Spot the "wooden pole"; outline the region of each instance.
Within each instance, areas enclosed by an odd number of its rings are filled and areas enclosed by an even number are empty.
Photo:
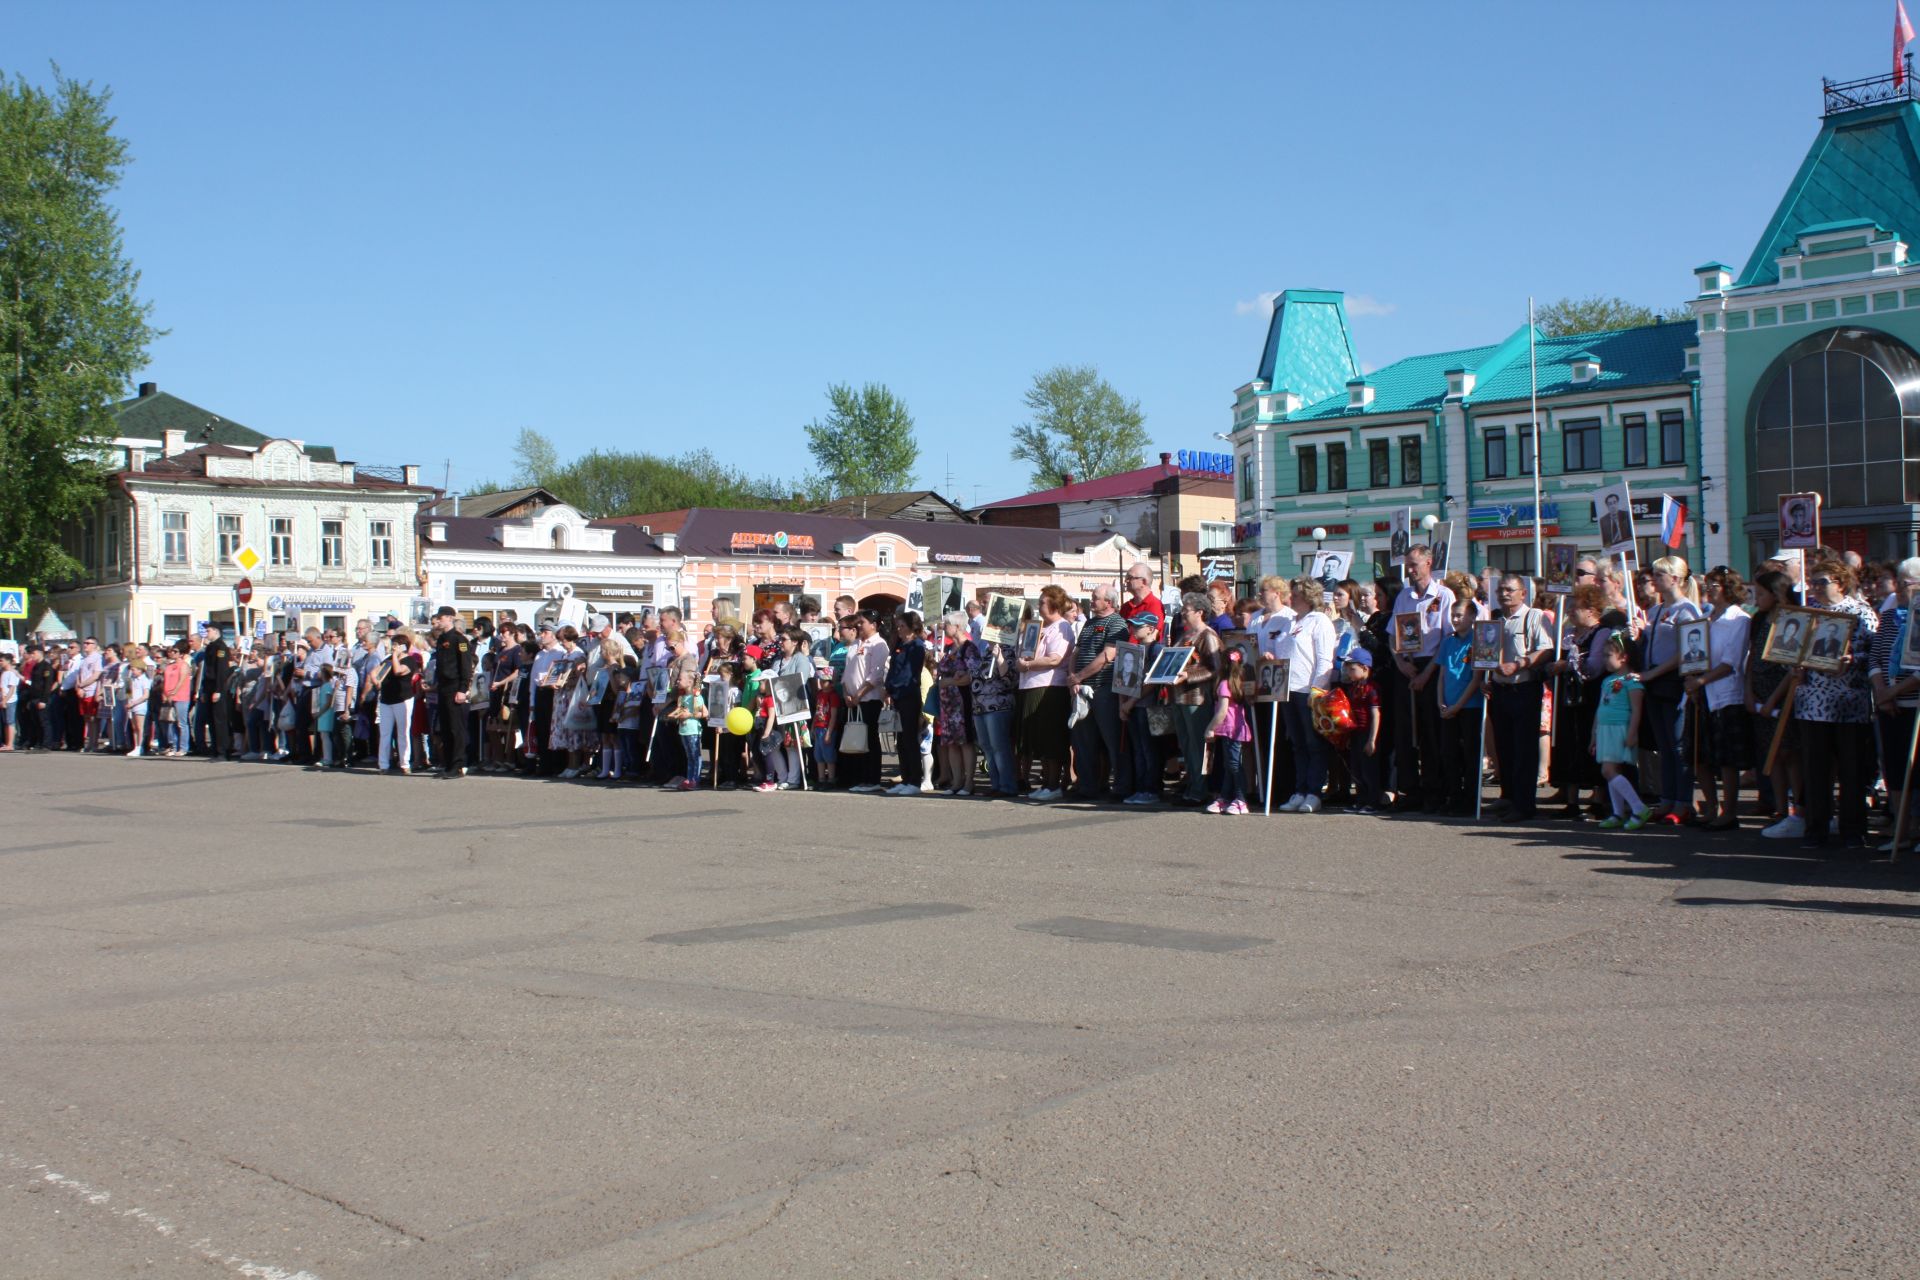
[[[1909,749],[1894,830],[1890,860],[1896,862],[1900,860],[1902,838],[1905,832],[1905,824],[1908,801],[1912,785],[1916,756],[1920,754],[1920,710],[1915,711],[1914,726],[1909,745]]]
[[[1777,758],[1783,744],[1786,728],[1791,716],[1797,690],[1803,675],[1803,668],[1796,667],[1789,679],[1785,696],[1782,703],[1779,721],[1772,739],[1762,772],[1770,776],[1775,770]]]

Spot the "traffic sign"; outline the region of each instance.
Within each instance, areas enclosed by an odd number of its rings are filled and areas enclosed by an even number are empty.
[[[28,609],[28,591],[23,587],[12,587],[0,586],[0,619],[23,619],[27,617]]]
[[[263,557],[248,543],[239,547],[232,556],[232,560],[243,572],[250,573],[263,563]]]
[[[235,593],[237,602],[243,606],[249,604],[252,598],[253,588],[249,579],[243,578],[236,584]]]

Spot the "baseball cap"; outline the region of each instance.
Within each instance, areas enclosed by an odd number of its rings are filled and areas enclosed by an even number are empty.
[[[1373,665],[1371,654],[1367,649],[1361,646],[1356,646],[1344,658],[1344,664],[1359,667],[1370,671]]]
[[[610,625],[610,619],[606,616],[595,613],[588,616],[586,626],[589,631],[596,632],[603,630]]]
[[[764,650],[762,646],[756,644],[745,646],[744,653],[758,662],[764,658]]]

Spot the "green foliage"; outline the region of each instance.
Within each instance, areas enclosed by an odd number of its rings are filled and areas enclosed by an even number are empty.
[[[540,484],[591,518],[655,512],[697,506],[787,510],[796,506],[793,487],[770,478],[756,478],[729,466],[704,448],[674,457],[596,450],[561,465],[552,442],[532,428],[523,428],[515,447],[517,484]],[[529,460],[542,460],[537,469],[529,469]],[[488,491],[476,486],[474,494]]]
[[[1669,322],[1691,318],[1690,305],[1682,303],[1659,312],[1614,296],[1595,295],[1587,298],[1561,298],[1536,309],[1536,325],[1548,338],[1613,329],[1650,325],[1663,318]]]
[[[149,324],[151,307],[137,299],[138,274],[125,258],[117,215],[107,201],[130,158],[126,142],[114,134],[107,93],[64,77],[56,67],[50,92],[20,79],[0,84],[0,582],[23,584],[38,592],[82,569],[60,545],[61,528],[85,514],[103,495],[105,448],[114,435],[112,405],[125,394],[156,332]]]
[[[911,488],[919,449],[914,436],[914,422],[904,403],[882,384],[866,384],[856,391],[850,384],[835,384],[828,389],[829,414],[807,425],[808,446],[820,471],[807,479],[812,496],[822,501],[846,495],[895,491]]]
[[[1036,490],[1061,485],[1063,475],[1070,474],[1078,481],[1098,478],[1145,465],[1145,452],[1149,439],[1138,400],[1126,400],[1091,366],[1059,365],[1036,375],[1024,399],[1034,417],[1014,428],[1013,459],[1032,463],[1030,482]]]

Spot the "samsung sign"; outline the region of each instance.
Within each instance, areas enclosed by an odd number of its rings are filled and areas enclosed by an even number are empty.
[[[1176,455],[1178,467],[1184,471],[1211,473],[1229,476],[1234,475],[1234,459],[1232,454],[1182,450]]]

